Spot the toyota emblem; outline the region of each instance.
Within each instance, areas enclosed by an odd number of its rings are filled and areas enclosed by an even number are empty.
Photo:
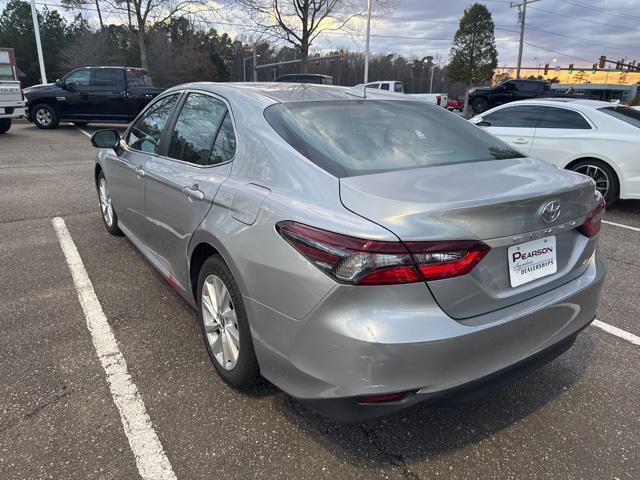
[[[543,222],[548,224],[552,223],[557,220],[560,214],[560,203],[557,199],[552,201],[548,202],[542,207],[541,214],[541,218]]]

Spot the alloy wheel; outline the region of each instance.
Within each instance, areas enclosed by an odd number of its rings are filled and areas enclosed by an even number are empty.
[[[240,345],[240,333],[235,308],[229,292],[221,278],[213,274],[206,277],[202,288],[201,301],[202,314],[207,342],[213,355],[220,366],[227,370],[232,370],[238,362]]]
[[[111,227],[113,224],[113,210],[112,203],[110,195],[106,181],[104,178],[101,178],[99,184],[99,197],[101,209],[104,220],[108,227]]]
[[[46,126],[50,125],[53,119],[51,112],[46,109],[42,108],[36,111],[36,118],[39,124]]]
[[[586,175],[593,179],[596,184],[596,189],[601,193],[603,197],[606,197],[609,187],[610,182],[608,176],[604,170],[595,165],[590,164],[582,165],[575,169],[576,172]]]

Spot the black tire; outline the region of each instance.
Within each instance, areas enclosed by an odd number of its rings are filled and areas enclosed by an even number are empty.
[[[8,118],[2,118],[4,119],[0,119],[0,134],[5,133],[9,130],[12,124],[12,119]]]
[[[101,189],[101,185],[103,181],[107,189],[107,194],[110,200],[110,196],[106,179],[103,172],[101,170],[97,177],[96,184],[97,190],[101,216],[103,222],[106,229],[111,235],[118,236],[122,236],[123,234],[118,225],[118,217],[112,204],[110,204],[111,208],[111,221],[109,224],[108,216],[105,211],[103,204],[103,200],[101,197],[102,194]]]
[[[487,110],[488,108],[488,102],[486,98],[482,97],[479,97],[472,100],[471,105],[472,109],[475,114],[479,114]]]
[[[224,381],[231,386],[238,389],[248,389],[255,384],[259,376],[259,366],[255,354],[248,320],[241,293],[230,270],[222,258],[216,254],[206,260],[201,268],[198,279],[197,299],[198,307],[198,316],[205,345],[211,361],[217,372]],[[239,336],[238,361],[230,371],[223,367],[215,356],[210,343],[207,339],[207,333],[203,316],[203,289],[205,281],[210,275],[215,275],[221,280],[228,291],[236,318]]]
[[[53,108],[46,104],[39,104],[32,108],[30,116],[36,126],[42,129],[54,129],[58,127],[59,121],[58,117]]]
[[[601,160],[595,159],[584,159],[572,164],[569,168],[570,170],[585,174],[591,177],[596,181],[596,185],[603,195],[607,207],[613,206],[619,198],[620,190],[620,184],[617,175],[611,166]],[[608,187],[606,191],[602,191],[603,183],[601,175],[605,176]],[[600,170],[598,172],[588,167],[594,167]]]
[[[73,125],[77,127],[84,127],[88,125],[88,122],[73,122]]]

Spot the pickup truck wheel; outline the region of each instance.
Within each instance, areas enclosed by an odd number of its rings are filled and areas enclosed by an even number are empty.
[[[44,104],[40,104],[33,107],[31,116],[33,120],[37,127],[44,129],[55,129],[58,125],[59,121],[55,112],[49,105]]]
[[[0,119],[0,133],[6,133],[10,128],[12,123],[12,119],[8,118],[3,118],[5,119]]]
[[[474,113],[478,114],[483,112],[487,110],[488,108],[488,102],[486,98],[480,97],[473,100],[471,106],[474,112]]]

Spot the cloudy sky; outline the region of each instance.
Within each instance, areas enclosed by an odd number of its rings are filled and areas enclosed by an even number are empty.
[[[572,63],[576,66],[590,66],[601,54],[613,59],[640,60],[640,0],[540,0],[528,6],[523,66],[535,67],[539,64],[548,63],[565,67]],[[371,50],[377,53],[399,53],[410,57],[419,58],[429,55],[447,60],[452,39],[463,11],[473,2],[468,0],[392,0],[393,4],[383,15],[375,16],[372,25]],[[496,39],[499,55],[499,66],[512,66],[516,63],[519,32],[516,8],[511,8],[508,0],[481,0],[492,13],[496,28]],[[352,26],[353,34],[331,32],[317,39],[313,47],[324,50],[336,50],[340,48],[364,50],[364,21],[357,21]],[[233,0],[208,0],[213,4],[227,3],[226,9],[228,22],[215,25],[219,30],[247,37],[248,31],[240,26],[242,22],[232,6]],[[59,4],[59,0],[36,0],[40,9],[46,4],[52,6]],[[87,10],[86,14],[95,19],[95,10]],[[367,0],[351,0],[365,5]],[[1,8],[8,0],[0,0]]]
[[[537,63],[555,63],[564,66],[573,63],[577,66],[590,66],[601,54],[613,59],[640,59],[640,0],[542,0],[528,5],[523,60],[523,65],[536,67]],[[371,45],[373,51],[384,53],[396,52],[420,58],[427,55],[448,57],[451,41],[462,13],[472,2],[465,0],[397,0],[395,8],[381,18],[376,18],[372,26],[372,34]],[[516,8],[510,8],[510,2],[505,0],[486,0],[483,2],[492,13],[496,29],[495,33],[499,55],[499,66],[516,64],[519,33]],[[321,43],[340,44],[345,40],[327,36]],[[358,46],[364,46],[364,37],[357,37],[354,42]]]

